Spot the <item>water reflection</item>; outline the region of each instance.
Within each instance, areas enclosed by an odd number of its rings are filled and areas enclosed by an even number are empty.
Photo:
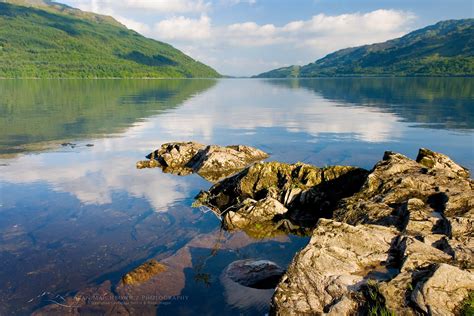
[[[443,129],[474,129],[474,78],[326,78],[326,79],[282,80],[265,80],[268,84],[296,89],[306,89],[320,95],[326,99],[341,103],[345,106],[355,105],[373,108],[382,111],[395,114],[405,122],[418,123],[418,127],[427,127]]]
[[[256,147],[272,154],[270,159],[288,162],[302,161],[318,165],[345,164],[370,168],[387,149],[413,156],[421,146],[446,153],[468,167],[473,168],[473,136],[472,79],[322,79],[291,81],[232,80],[90,81],[0,81],[0,153],[14,155],[0,160],[0,261],[3,265],[0,274],[0,314],[28,313],[46,302],[36,300],[24,303],[46,291],[66,295],[107,282],[115,283],[123,273],[152,257],[174,263],[182,285],[177,291],[190,296],[189,301],[159,307],[166,313],[197,311],[207,314],[218,306],[230,313],[241,313],[234,301],[226,294],[219,280],[223,268],[233,260],[265,254],[265,258],[286,266],[296,249],[305,243],[295,237],[290,243],[272,240],[260,241],[253,240],[233,246],[206,260],[206,266],[194,261],[204,252],[208,255],[211,242],[202,243],[213,235],[220,222],[211,214],[204,214],[190,207],[195,194],[211,185],[197,176],[179,177],[161,173],[158,169],[136,170],[135,163],[162,143],[183,140],[192,140],[208,144],[244,144]],[[66,141],[77,143],[75,147],[59,145]],[[179,253],[189,254],[184,260]],[[205,291],[210,282],[211,290]]]
[[[41,149],[45,147],[51,147],[49,142],[98,136],[105,136],[124,131],[128,127],[146,117],[174,108],[192,96],[199,94],[215,85],[216,80],[0,80],[0,154],[9,154]]]

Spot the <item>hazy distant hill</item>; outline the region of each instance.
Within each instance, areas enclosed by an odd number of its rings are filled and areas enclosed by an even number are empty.
[[[474,76],[474,19],[442,21],[438,23],[410,33],[400,38],[381,43],[339,50],[305,66],[293,66],[277,69],[260,74],[255,77],[268,78],[335,76],[362,75],[386,75],[409,76],[419,75],[452,76]]]
[[[83,11],[60,4],[44,0],[0,0],[0,77],[55,77],[84,78],[109,77],[219,77],[218,73],[212,68],[194,60],[168,44],[146,38],[134,31],[130,30],[112,18]]]

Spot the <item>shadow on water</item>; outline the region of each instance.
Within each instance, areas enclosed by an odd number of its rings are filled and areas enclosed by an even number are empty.
[[[403,121],[417,123],[417,127],[428,127],[438,129],[450,129],[457,130],[474,128],[474,109],[472,105],[474,101],[474,78],[326,78],[320,79],[264,80],[269,84],[295,89],[303,89],[314,92],[326,99],[341,103],[341,106],[362,106],[382,110],[386,112],[395,114],[400,117]]]
[[[46,148],[52,143],[94,137],[101,137],[120,132],[137,122],[158,113],[175,108],[194,95],[202,93],[215,85],[217,80],[0,80],[0,89],[0,155],[21,153],[29,151],[38,151]]]

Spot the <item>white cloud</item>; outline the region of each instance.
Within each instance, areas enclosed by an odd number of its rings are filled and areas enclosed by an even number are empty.
[[[161,40],[168,40],[191,41],[211,38],[211,21],[209,17],[205,15],[201,15],[200,19],[192,19],[181,16],[163,20],[155,24],[153,30],[153,36]]]
[[[211,4],[202,0],[122,0],[118,1],[112,0],[67,0],[66,3],[84,10],[100,13],[124,10],[144,10],[161,13],[191,13],[196,12],[200,13],[205,12],[210,8]]]
[[[242,3],[250,5],[253,5],[257,3],[257,1],[255,0],[221,0],[220,3],[224,5],[231,5],[229,6],[237,5]]]
[[[123,1],[116,1],[127,8],[141,9],[152,10],[156,11],[169,13],[171,12],[175,13],[194,12],[203,12],[207,10],[210,5],[209,3],[206,3],[202,0],[141,0],[127,0]]]
[[[300,20],[292,21],[280,26],[271,23],[262,25],[252,21],[221,26],[212,26],[211,19],[204,15],[197,19],[193,19],[182,17],[175,17],[157,23],[149,36],[161,40],[167,40],[180,49],[184,50],[195,58],[213,66],[223,73],[239,75],[246,74],[252,74],[271,69],[270,64],[276,64],[281,66],[298,63],[303,64],[311,62],[329,53],[339,49],[384,41],[401,36],[408,32],[409,28],[415,17],[412,13],[398,10],[376,10],[368,13],[355,13],[335,15],[318,14],[307,20]],[[224,63],[225,59],[234,61],[248,59],[239,66]]]
[[[406,32],[407,25],[414,19],[414,15],[408,12],[393,10],[377,10],[365,14],[357,13],[330,16],[323,14],[314,15],[310,20],[302,21],[292,21],[280,27],[271,24],[259,25],[254,22],[249,22],[229,25],[226,32],[227,38],[240,40],[230,42],[241,42],[251,45],[258,46],[262,45],[262,41],[267,45],[275,44],[284,42],[289,43],[307,43],[310,48],[315,41],[327,47],[324,42],[331,42],[330,47],[339,47],[341,48],[362,43],[366,44],[389,39],[393,37],[399,36]]]
[[[113,17],[128,28],[136,31],[137,32],[145,35],[150,33],[150,28],[147,24],[140,22],[124,17],[116,15]]]
[[[273,23],[260,24],[255,21],[245,21],[229,24],[214,24],[213,19],[220,6],[230,6],[244,3],[255,4],[255,0],[156,0],[125,0],[121,1],[105,0],[64,0],[82,9],[112,16],[128,27],[148,37],[167,42],[198,60],[210,65],[223,74],[236,75],[251,75],[272,69],[271,65],[285,66],[295,64],[306,64],[322,57],[327,54],[339,49],[384,41],[402,36],[411,30],[412,23],[416,17],[410,12],[391,9],[381,9],[368,12],[354,12],[337,15],[317,14],[306,20],[294,20],[280,25]],[[236,60],[244,61],[240,66],[235,64]]]
[[[321,95],[301,89],[295,90],[289,95],[286,87],[273,86],[264,82],[252,80],[240,81],[236,86],[232,80],[227,80],[220,83],[213,89],[206,93],[206,97],[192,99],[193,103],[187,103],[176,109],[172,120],[163,119],[159,125],[161,129],[172,135],[204,135],[205,142],[211,142],[218,128],[230,128],[244,132],[253,132],[259,128],[266,128],[281,127],[292,133],[300,132],[308,134],[316,139],[321,135],[332,133],[343,135],[352,135],[355,139],[366,142],[388,142],[400,136],[403,132],[403,127],[399,122],[399,118],[393,114],[362,106],[352,106],[323,98]],[[226,104],[227,111],[222,111],[222,104]],[[246,94],[242,94],[242,90],[253,92]],[[267,106],[255,106],[267,102]],[[288,104],[291,104],[291,111],[288,111]],[[346,117],[351,117],[350,123]]]

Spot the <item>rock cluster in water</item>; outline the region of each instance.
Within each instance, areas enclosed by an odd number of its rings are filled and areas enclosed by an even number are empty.
[[[474,290],[474,205],[473,182],[466,169],[458,165],[446,156],[426,149],[420,149],[416,162],[398,153],[386,152],[383,160],[377,163],[358,192],[340,201],[331,219],[320,219],[307,246],[297,254],[277,288],[273,300],[273,313],[282,315],[311,313],[315,314],[348,315],[360,313],[389,311],[402,315],[453,315],[459,313]]]
[[[474,202],[473,183],[467,170],[444,155],[421,148],[416,161],[397,153],[386,152],[382,160],[369,172],[356,167],[334,166],[320,168],[300,163],[292,165],[275,162],[257,163],[231,177],[224,179],[197,196],[195,204],[208,206],[221,216],[224,228],[229,230],[240,229],[255,237],[270,236],[281,230],[293,232],[310,227],[312,237],[310,242],[295,258],[277,287],[273,299],[272,312],[279,315],[316,314],[346,315],[390,312],[406,315],[428,314],[433,315],[452,315],[460,312],[468,299],[472,301],[474,286]]]
[[[229,230],[240,229],[256,237],[266,237],[276,234],[281,231],[304,232],[305,228],[312,227],[319,217],[330,217],[337,201],[344,197],[350,196],[360,188],[367,174],[366,170],[354,167],[340,166],[333,166],[321,168],[302,163],[290,164],[275,162],[261,162],[255,164],[235,175],[222,180],[206,191],[201,192],[196,199],[195,206],[203,205],[209,207],[222,217],[224,227]]]
[[[474,183],[467,170],[442,154],[421,148],[415,161],[397,153],[387,152],[371,171],[349,166],[330,166],[322,168],[300,163],[257,162],[266,158],[266,154],[252,147],[240,146],[219,147],[190,143],[168,143],[149,155],[149,160],[137,163],[137,168],[160,167],[165,171],[183,175],[196,172],[216,183],[207,191],[203,191],[196,197],[195,206],[205,206],[211,209],[222,219],[223,227],[228,230],[243,230],[248,236],[261,238],[289,232],[312,235],[309,244],[296,254],[286,272],[273,262],[263,260],[239,260],[232,263],[222,272],[220,279],[228,305],[237,306],[258,306],[263,313],[271,296],[271,313],[275,315],[460,315],[472,315],[474,302]],[[192,266],[190,247],[202,247],[203,240],[196,239],[174,255],[161,261],[167,268],[153,259],[125,275],[116,287],[106,282],[97,288],[85,289],[73,298],[68,298],[64,305],[50,305],[39,310],[38,315],[54,312],[74,315],[94,312],[106,314],[154,314],[164,294],[178,295],[184,286],[184,270]],[[147,296],[153,293],[157,297],[156,304],[146,305],[117,300],[114,293],[126,298]],[[111,304],[95,305],[84,298],[96,295],[114,297]]]
[[[195,142],[175,142],[164,144],[158,149],[146,156],[150,160],[138,161],[136,165],[138,169],[161,167],[164,172],[179,175],[187,175],[192,173],[196,173],[211,182],[216,182],[247,167],[251,163],[268,158],[268,154],[253,147],[240,145],[223,147],[223,146],[210,145],[206,146]]]

